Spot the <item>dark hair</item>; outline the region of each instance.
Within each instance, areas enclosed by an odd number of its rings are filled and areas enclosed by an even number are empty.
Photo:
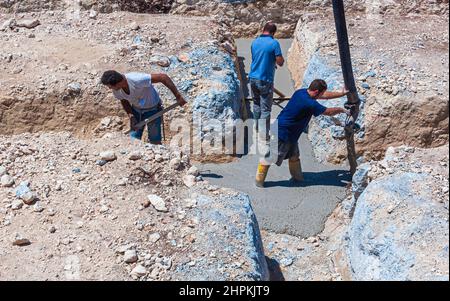
[[[274,35],[275,34],[277,30],[277,26],[273,23],[272,22],[268,22],[264,27],[263,31],[265,32],[269,32],[269,33]]]
[[[316,79],[310,84],[309,89],[311,91],[318,91],[321,93],[327,90],[328,88],[327,84],[324,80],[320,79]]]
[[[116,71],[112,70],[108,70],[102,75],[101,82],[103,85],[107,85],[114,86],[120,82],[124,79],[124,76]]]

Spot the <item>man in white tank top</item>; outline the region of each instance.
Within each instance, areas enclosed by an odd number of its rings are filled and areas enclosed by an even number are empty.
[[[115,97],[120,100],[123,107],[130,119],[131,127],[132,131],[130,133],[131,137],[137,139],[142,139],[144,129],[136,129],[135,125],[162,110],[162,106],[160,98],[153,85],[156,83],[162,83],[174,94],[180,106],[184,106],[186,102],[168,75],[162,74],[128,73],[124,75],[114,70],[110,70],[103,73],[101,80],[102,83],[112,89]],[[148,132],[149,142],[153,144],[161,144],[162,137],[161,128],[161,118],[159,118],[148,125]]]

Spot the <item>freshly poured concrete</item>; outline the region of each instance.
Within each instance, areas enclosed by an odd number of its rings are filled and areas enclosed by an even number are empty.
[[[345,196],[346,186],[350,178],[347,167],[326,166],[317,162],[314,158],[312,149],[307,137],[303,135],[300,142],[301,158],[305,179],[304,183],[296,184],[291,182],[287,161],[280,167],[274,166],[270,168],[266,183],[266,188],[257,188],[254,183],[256,170],[259,159],[256,155],[245,156],[232,163],[224,164],[206,164],[201,166],[202,176],[211,183],[225,187],[229,187],[249,194],[261,228],[271,231],[305,237],[316,235],[322,231],[326,220],[338,204]],[[294,88],[287,67],[277,69],[275,87],[288,96],[292,95]],[[251,62],[250,45],[252,40],[237,40],[239,56],[243,58],[243,63],[248,74]],[[282,47],[285,57],[290,46],[291,40],[281,40]],[[276,118],[282,109],[274,105],[272,119]]]

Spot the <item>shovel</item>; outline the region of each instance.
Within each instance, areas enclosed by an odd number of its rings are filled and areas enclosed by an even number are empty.
[[[179,106],[179,104],[177,103],[175,103],[159,112],[144,120],[135,125],[135,129],[141,129],[145,127],[148,124],[154,121],[166,113],[170,111]],[[127,134],[128,134],[133,130],[131,129],[126,132],[124,133]]]

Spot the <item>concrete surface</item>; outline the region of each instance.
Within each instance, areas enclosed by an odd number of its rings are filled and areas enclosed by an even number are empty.
[[[246,156],[227,164],[205,164],[200,166],[202,176],[211,183],[241,191],[251,196],[252,204],[261,227],[265,230],[305,237],[316,235],[322,231],[326,220],[338,203],[345,197],[346,185],[351,178],[347,167],[339,167],[321,164],[316,161],[310,144],[306,136],[302,136],[300,143],[301,157],[305,179],[304,183],[296,184],[291,182],[287,162],[280,167],[272,166],[269,172],[266,182],[266,189],[257,188],[254,183],[256,170],[259,157],[252,155]],[[284,67],[277,70],[275,86],[287,95],[292,95],[294,90],[288,69]],[[250,45],[252,40],[237,40],[238,51],[247,73],[251,64]],[[292,40],[282,40],[281,43],[285,56]],[[273,119],[277,116],[281,109],[274,105],[273,112]]]

